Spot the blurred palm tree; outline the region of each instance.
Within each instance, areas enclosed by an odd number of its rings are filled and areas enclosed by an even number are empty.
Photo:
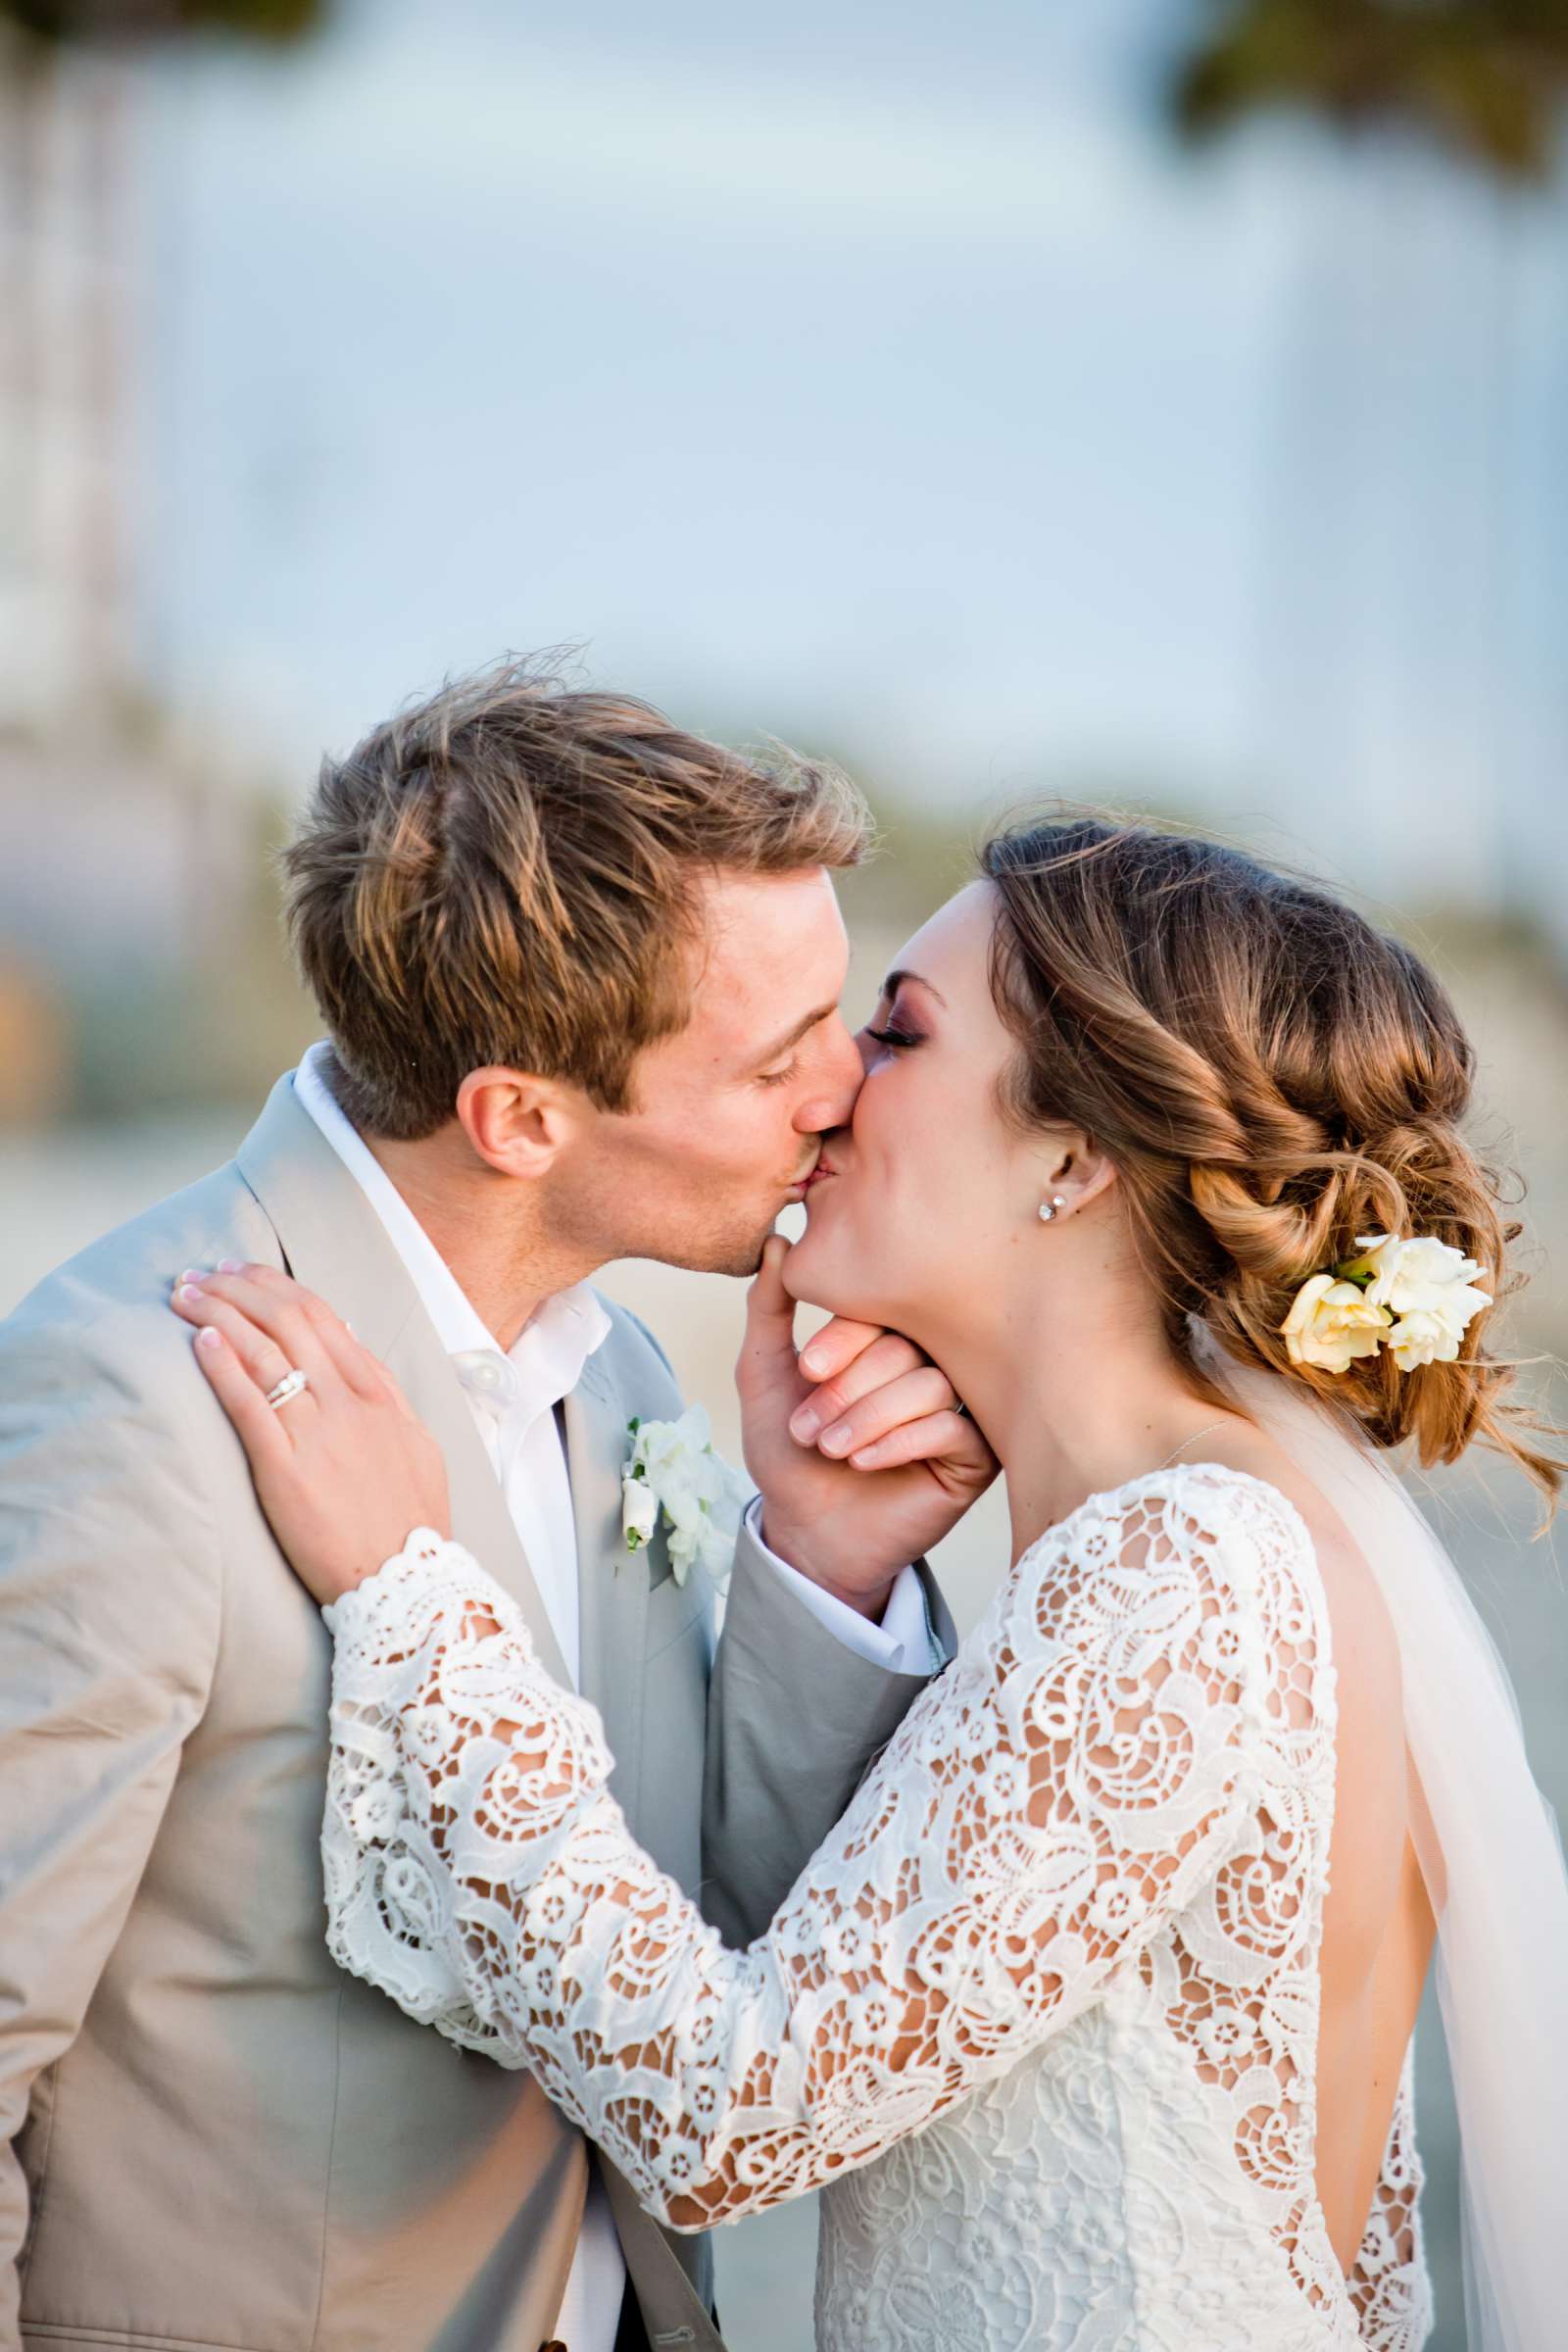
[[[1172,92],[1176,122],[1190,138],[1207,138],[1262,108],[1294,105],[1353,132],[1399,124],[1429,135],[1446,149],[1505,181],[1544,180],[1554,165],[1568,79],[1568,0],[1247,0],[1206,10],[1220,21],[1184,59]]]
[[[321,0],[0,0],[0,14],[37,43],[61,43],[78,40],[126,42],[206,32],[227,33],[245,39],[289,42],[317,29],[326,12]]]
[[[128,545],[140,468],[129,459],[136,406],[130,381],[138,277],[128,132],[136,63],[158,50],[210,36],[281,50],[320,29],[331,0],[0,0],[0,402],[5,476],[0,482],[0,585],[11,674],[0,674],[0,719],[111,723],[143,701],[129,646],[135,547]]]

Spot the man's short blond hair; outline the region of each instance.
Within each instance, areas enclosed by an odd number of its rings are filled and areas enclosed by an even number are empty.
[[[456,682],[371,730],[344,760],[324,760],[317,789],[283,859],[288,932],[335,1049],[334,1087],[346,1114],[364,1133],[404,1141],[427,1136],[453,1117],[460,1083],[472,1068],[500,1064],[572,1082],[609,1110],[629,1108],[637,1054],[689,1020],[706,879],[718,873],[766,874],[858,863],[870,840],[870,817],[858,791],[835,767],[782,751],[744,755],[681,730],[651,705],[620,694],[575,690],[539,665],[511,661]]]

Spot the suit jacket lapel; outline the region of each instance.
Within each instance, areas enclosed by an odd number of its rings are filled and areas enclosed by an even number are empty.
[[[630,1443],[627,1432],[629,1410],[602,1347],[586,1363],[577,1388],[564,1401],[564,1422],[578,1551],[580,1610],[581,1690],[599,1707],[615,1764],[611,1788],[630,1819],[635,1823],[640,1767],[644,1658],[650,1565],[646,1552],[628,1553],[622,1532],[621,1475]]]
[[[241,1175],[276,1230],[286,1270],[328,1301],[390,1370],[413,1407],[441,1444],[449,1471],[455,1536],[518,1602],[547,1672],[569,1685],[564,1659],[502,1492],[462,1387],[398,1252],[363,1192],[295,1097],[291,1074],[281,1078],[235,1158]]]

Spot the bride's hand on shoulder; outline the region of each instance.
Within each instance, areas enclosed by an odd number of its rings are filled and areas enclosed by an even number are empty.
[[[276,1268],[226,1261],[216,1272],[187,1270],[175,1285],[172,1306],[195,1330],[195,1357],[244,1445],[260,1502],[280,1546],[318,1604],[334,1601],[398,1552],[416,1526],[450,1534],[448,1483],[441,1447],[410,1408],[391,1376],[325,1302]],[[304,1384],[274,1404],[267,1400],[291,1374],[303,1374]]]

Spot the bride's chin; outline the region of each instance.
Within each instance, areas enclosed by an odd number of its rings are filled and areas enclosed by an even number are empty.
[[[835,1264],[832,1248],[819,1242],[814,1248],[809,1228],[800,1241],[794,1245],[785,1260],[782,1274],[783,1288],[798,1303],[850,1319],[873,1323],[884,1320],[873,1301],[868,1300],[863,1286],[845,1281]]]
[[[799,1303],[818,1306],[827,1302],[819,1298],[812,1280],[811,1263],[811,1239],[808,1231],[793,1243],[784,1263],[782,1274],[783,1289]]]
[[[792,1247],[784,1262],[782,1278],[785,1291],[800,1303],[824,1309],[832,1314],[845,1311],[831,1294],[835,1287],[832,1280],[831,1252],[824,1249],[808,1224],[806,1231]]]

